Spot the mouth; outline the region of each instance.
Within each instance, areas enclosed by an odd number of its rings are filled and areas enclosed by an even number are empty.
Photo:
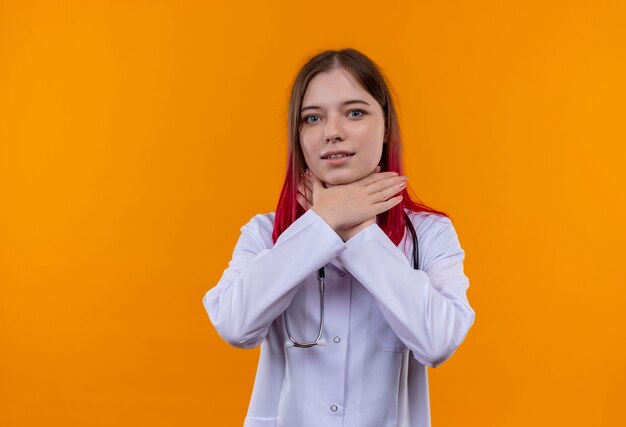
[[[320,157],[324,160],[332,160],[345,158],[354,156],[355,153],[337,153],[333,154],[330,154],[326,156],[325,156]]]
[[[352,157],[354,157],[355,153],[349,154],[345,154],[341,153],[343,154],[334,154],[329,156],[323,157],[322,158],[325,164],[332,166],[340,166],[345,164],[349,162]]]

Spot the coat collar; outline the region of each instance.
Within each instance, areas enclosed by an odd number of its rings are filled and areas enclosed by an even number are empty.
[[[343,272],[347,272],[345,268],[341,262],[336,258],[333,259],[329,261],[329,263],[339,270]]]

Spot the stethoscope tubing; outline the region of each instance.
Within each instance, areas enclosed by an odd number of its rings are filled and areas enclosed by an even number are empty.
[[[325,345],[322,339],[324,323],[324,287],[325,269],[323,265],[318,271],[318,275],[320,298],[320,321],[318,335],[315,341],[307,342],[300,342],[292,336],[289,326],[286,310],[282,312],[286,331],[289,339],[286,343],[287,347],[309,348],[318,345]],[[419,260],[418,239],[414,228],[406,212],[405,213],[406,222],[412,235],[413,241],[413,265],[415,269],[419,269]]]

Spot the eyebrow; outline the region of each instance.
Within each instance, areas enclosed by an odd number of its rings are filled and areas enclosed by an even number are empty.
[[[370,106],[370,104],[363,100],[358,99],[354,99],[352,100],[348,100],[341,103],[342,107],[343,106],[351,104],[364,104],[368,106]],[[307,106],[302,108],[300,112],[302,113],[304,111],[308,109],[321,109],[321,107],[317,106]]]

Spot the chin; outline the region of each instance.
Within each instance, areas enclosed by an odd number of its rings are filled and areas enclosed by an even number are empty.
[[[358,174],[347,172],[349,173],[334,173],[327,177],[327,179],[321,179],[326,183],[330,185],[337,185],[348,184],[356,181],[364,177],[365,175],[362,176]]]

